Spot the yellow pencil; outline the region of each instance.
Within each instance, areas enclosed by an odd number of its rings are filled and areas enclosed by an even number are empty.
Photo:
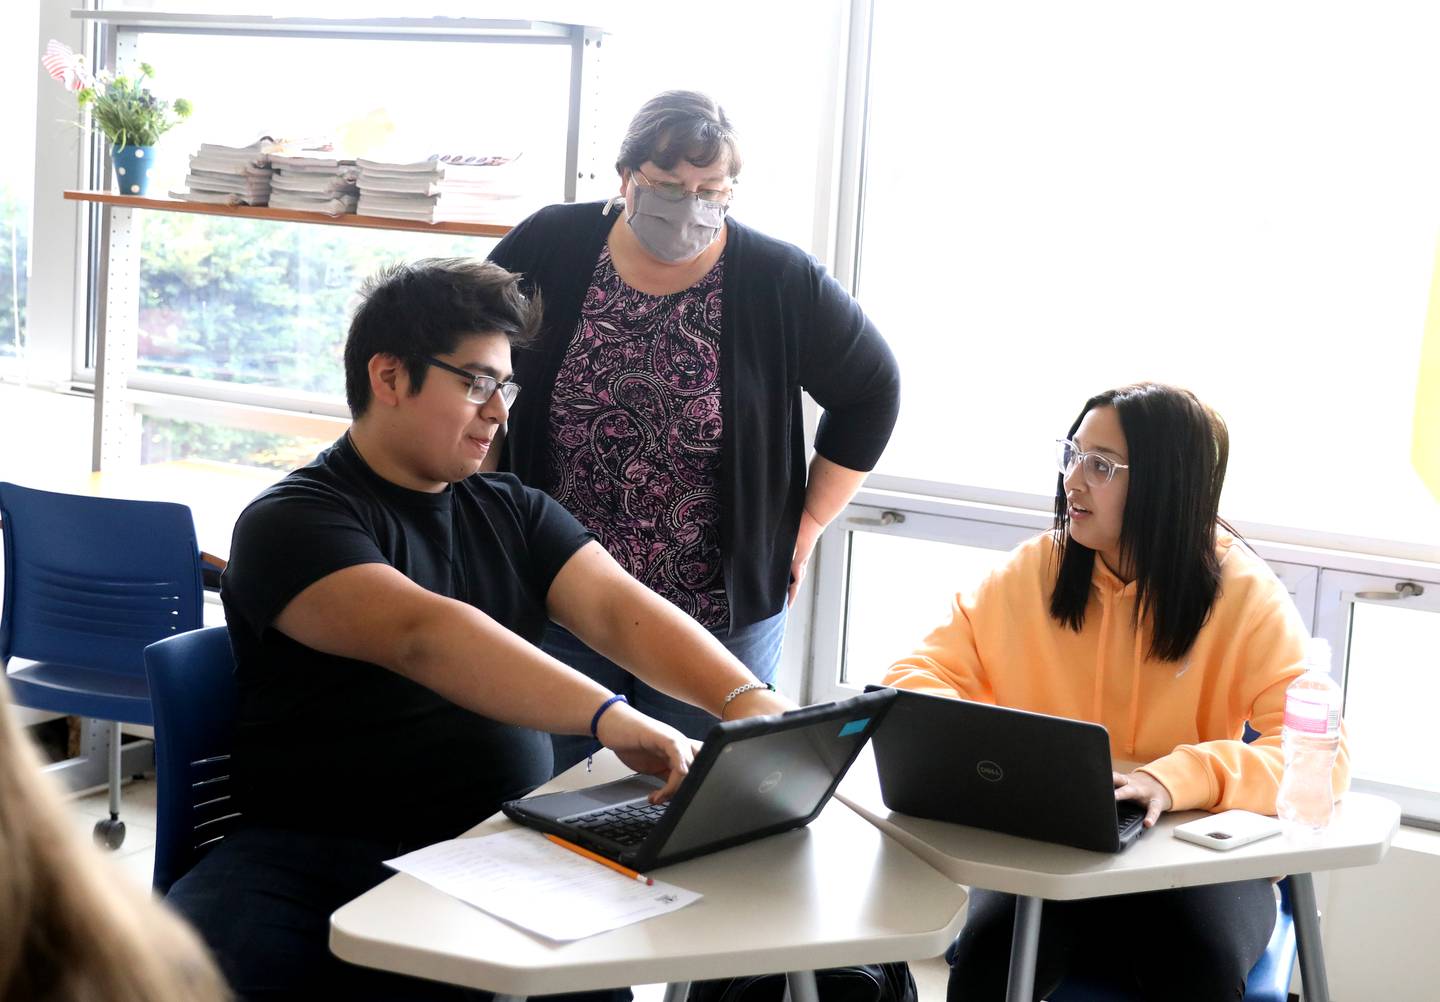
[[[591,851],[549,833],[543,833],[545,838],[562,847],[600,864],[612,870],[649,886],[653,885],[653,879]]]

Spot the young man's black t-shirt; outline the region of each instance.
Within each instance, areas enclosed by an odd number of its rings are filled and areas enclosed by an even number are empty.
[[[372,663],[327,655],[298,643],[273,629],[274,618],[306,587],[346,566],[386,562],[429,591],[468,602],[530,642],[538,642],[547,620],[545,597],[558,570],[590,537],[571,515],[545,495],[506,475],[474,476],[435,495],[408,490],[382,479],[368,467],[347,436],[254,500],[238,521],[221,593],[237,661],[239,708],[234,764],[244,816],[260,824],[421,844],[454,835],[496,811],[501,801],[521,794],[550,777],[551,755],[549,735],[497,722],[458,707],[425,687]]]

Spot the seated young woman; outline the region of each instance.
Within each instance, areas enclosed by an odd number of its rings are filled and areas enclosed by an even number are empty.
[[[1026,542],[972,591],[956,595],[948,622],[935,629],[914,653],[893,665],[885,680],[889,685],[1100,723],[1109,730],[1113,758],[1139,766],[1114,776],[1116,799],[1144,802],[1147,828],[1166,810],[1241,808],[1272,815],[1283,767],[1280,737],[1286,688],[1302,672],[1306,631],[1283,584],[1217,514],[1228,459],[1228,431],[1220,416],[1188,391],[1151,382],[1106,391],[1089,399],[1057,449],[1059,469],[1053,529]],[[1265,948],[1276,916],[1271,881],[1257,880],[1044,905],[1035,998],[1053,992],[1075,960],[1109,956],[1120,977],[1133,978],[1147,998],[1212,1000],[1242,997],[1246,975]],[[1015,897],[976,888],[965,925],[951,952],[950,1001],[1004,998]],[[1337,795],[1348,786],[1348,758],[1343,739],[1334,778]],[[1260,737],[1248,744],[1242,739],[1247,721]]]

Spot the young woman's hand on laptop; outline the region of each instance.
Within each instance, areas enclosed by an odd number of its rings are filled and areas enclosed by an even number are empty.
[[[1134,800],[1145,804],[1147,809],[1143,822],[1144,827],[1148,828],[1153,826],[1161,814],[1171,809],[1173,805],[1173,799],[1169,791],[1159,780],[1147,773],[1138,771],[1127,773],[1112,772],[1112,777],[1114,782],[1116,800]]]
[[[616,753],[624,764],[637,772],[666,778],[665,786],[650,796],[651,803],[661,803],[669,800],[685,777],[700,745],[672,727],[650,718],[624,703],[617,703],[600,718],[596,734],[602,744]]]

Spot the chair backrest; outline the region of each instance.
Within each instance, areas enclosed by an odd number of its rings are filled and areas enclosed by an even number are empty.
[[[202,626],[202,591],[199,551],[190,509],[174,503],[118,500],[52,493],[0,482],[0,520],[3,524],[4,582],[3,612],[0,616],[0,665],[13,656],[144,677],[143,648],[157,640]]]
[[[226,627],[211,627],[163,640],[146,648],[144,655],[154,714],[157,782],[156,850],[152,886],[161,895],[234,827],[240,816],[233,799],[230,763],[237,700],[232,649]]]

